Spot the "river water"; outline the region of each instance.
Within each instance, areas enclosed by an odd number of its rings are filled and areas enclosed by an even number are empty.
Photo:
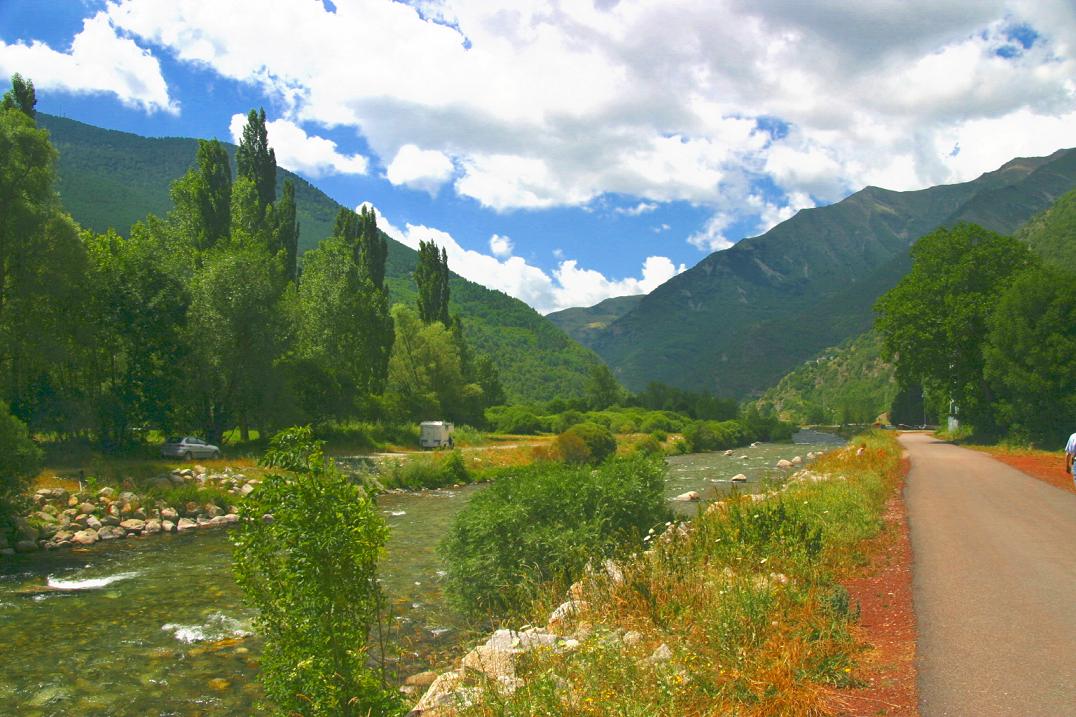
[[[225,531],[161,536],[0,560],[0,713],[42,717],[54,715],[234,715],[251,713],[260,695],[257,679],[258,638],[249,635],[251,613],[244,605],[230,573],[231,547]],[[380,496],[378,501],[391,531],[381,574],[390,609],[385,628],[401,677],[430,665],[442,665],[459,652],[459,643],[470,637],[462,620],[441,600],[442,567],[435,548],[455,516],[479,487]],[[736,490],[757,491],[775,474],[775,461],[842,442],[829,434],[801,432],[795,440],[804,445],[766,444],[737,450],[732,458],[716,453],[670,457],[666,491],[669,497],[695,489],[709,499],[733,489],[727,479],[740,472],[750,479]],[[690,512],[695,504],[673,503],[677,511]]]

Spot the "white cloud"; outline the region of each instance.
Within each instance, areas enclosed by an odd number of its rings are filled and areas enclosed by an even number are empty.
[[[40,42],[6,44],[0,39],[0,76],[7,77],[17,72],[34,81],[35,89],[77,93],[107,93],[115,95],[123,104],[141,109],[148,113],[159,111],[176,114],[180,108],[171,98],[158,61],[151,52],[140,47],[132,39],[120,36],[104,11],[84,20],[82,30],[76,34],[68,51],[60,52]]]
[[[424,150],[413,144],[404,144],[398,151],[386,170],[386,176],[393,185],[403,185],[429,192],[432,196],[446,182],[450,180],[455,170],[451,158],[438,150]]]
[[[712,252],[723,250],[732,246],[734,242],[727,237],[725,233],[735,220],[734,216],[728,212],[720,211],[714,214],[700,230],[690,235],[687,239],[688,243],[703,251]]]
[[[510,255],[492,256],[462,247],[452,235],[439,229],[407,223],[402,230],[395,226],[374,207],[379,228],[394,239],[416,250],[420,241],[433,241],[446,250],[451,270],[470,280],[522,300],[543,314],[575,306],[590,306],[610,297],[647,293],[687,268],[684,264],[676,265],[665,256],[650,256],[645,259],[638,276],[612,280],[599,271],[580,267],[576,259],[565,259],[560,253],[558,267],[550,274],[519,257]],[[505,248],[504,241],[512,249],[507,237],[495,235],[490,240],[491,251]]]
[[[510,237],[495,234],[490,237],[489,244],[490,250],[493,255],[499,258],[505,258],[511,256],[515,247]]]
[[[637,216],[654,211],[659,207],[656,203],[643,201],[631,207],[619,207],[614,210],[616,213],[628,216]]]
[[[630,195],[647,204],[683,200],[719,210],[747,204],[758,178],[773,180],[783,194],[806,193],[826,202],[869,183],[902,190],[963,179],[996,167],[1001,144],[1011,154],[1043,153],[1046,137],[1069,145],[1076,104],[1076,9],[1069,0],[927,0],[809,3],[780,0],[637,0],[633,2],[557,3],[521,0],[508,7],[479,0],[439,0],[415,6],[389,0],[340,0],[331,14],[318,2],[282,2],[267,9],[263,0],[160,2],[156,0],[114,0],[105,11],[116,27],[185,61],[262,89],[283,106],[290,121],[356,128],[388,168],[389,181],[434,192],[452,180],[455,191],[497,211],[586,205],[606,192]],[[1040,35],[1030,46],[1012,53],[1011,28],[1026,22]],[[723,230],[715,225],[695,240],[713,246]],[[778,121],[788,133],[760,130],[759,119]],[[963,147],[958,157],[948,156],[955,140]]]
[[[274,151],[278,166],[313,177],[318,177],[329,174],[344,174],[361,175],[367,172],[368,160],[360,155],[346,155],[338,151],[336,143],[325,138],[307,134],[301,127],[286,119],[266,121],[267,138]],[[229,127],[234,143],[239,144],[248,117],[243,114],[234,114]]]

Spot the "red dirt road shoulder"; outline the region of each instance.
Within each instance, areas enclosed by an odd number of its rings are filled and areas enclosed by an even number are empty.
[[[883,715],[890,717],[919,717],[916,663],[916,620],[912,600],[912,558],[902,484],[887,504],[885,516],[886,530],[867,547],[871,562],[864,575],[844,582],[853,604],[858,604],[861,612],[855,638],[868,646],[854,675],[864,686],[859,688],[838,690],[834,695],[833,704],[836,713],[844,717]],[[908,466],[906,458],[901,471],[906,476]]]

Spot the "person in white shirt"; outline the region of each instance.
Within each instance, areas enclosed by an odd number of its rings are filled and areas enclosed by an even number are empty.
[[[1074,487],[1076,487],[1076,433],[1073,433],[1069,438],[1065,448],[1066,460],[1066,471],[1073,475]]]

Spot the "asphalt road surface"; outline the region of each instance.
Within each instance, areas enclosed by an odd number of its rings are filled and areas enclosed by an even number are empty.
[[[913,554],[913,595],[918,624],[918,665],[921,714],[925,717],[941,715],[1076,716],[1076,497],[1028,476],[981,453],[940,442],[926,434],[906,434],[900,437],[912,460],[905,492]]]

